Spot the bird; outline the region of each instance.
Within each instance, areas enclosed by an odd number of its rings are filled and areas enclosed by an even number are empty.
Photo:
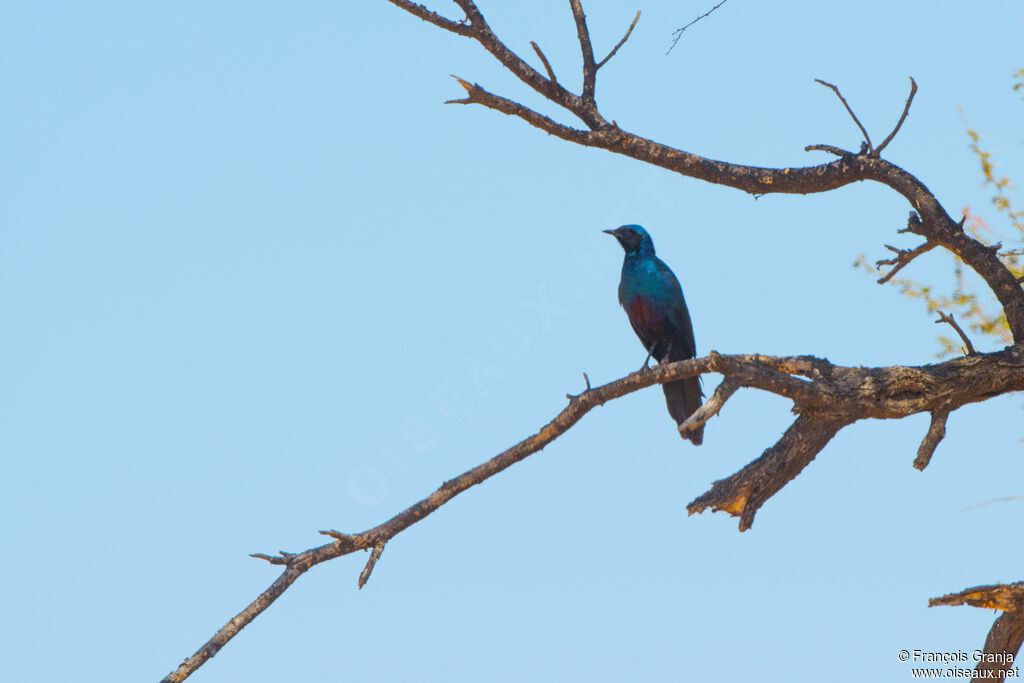
[[[619,302],[625,310],[631,325],[648,354],[641,369],[648,369],[651,357],[660,363],[696,358],[696,347],[692,323],[679,281],[671,269],[656,255],[652,239],[646,230],[639,225],[632,224],[602,231],[615,237],[625,252],[618,292]],[[670,416],[680,425],[701,406],[703,393],[699,376],[662,384]],[[703,438],[703,426],[695,430],[680,431],[681,437],[701,446]]]

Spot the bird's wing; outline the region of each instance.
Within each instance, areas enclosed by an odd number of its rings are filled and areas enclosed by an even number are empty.
[[[640,340],[644,347],[645,351],[651,351],[653,341],[649,340],[637,325],[633,323],[632,318],[630,322],[633,329],[637,336]]]
[[[681,287],[676,277],[669,267],[657,258],[657,268],[659,276],[663,283],[663,290],[668,298],[667,303],[669,321],[672,325],[675,336],[671,353],[671,360],[678,360],[697,357],[696,347],[692,323]]]

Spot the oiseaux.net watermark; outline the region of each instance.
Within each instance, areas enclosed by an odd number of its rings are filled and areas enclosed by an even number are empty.
[[[939,652],[916,649],[911,650],[903,649],[898,652],[898,660],[916,666],[911,669],[912,677],[916,679],[958,679],[986,680],[1021,679],[1019,668],[1014,666],[1014,653],[1006,652],[989,653],[981,650],[965,651],[960,650]],[[973,667],[984,664],[993,665],[977,669]]]

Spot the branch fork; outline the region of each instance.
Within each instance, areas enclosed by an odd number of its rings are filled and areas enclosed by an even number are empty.
[[[988,283],[1002,306],[1016,345],[992,354],[976,353],[942,363],[917,367],[862,368],[834,366],[826,360],[806,356],[716,355],[661,365],[598,387],[588,387],[538,432],[444,484],[428,496],[375,527],[358,534],[321,532],[335,540],[299,553],[253,554],[257,558],[286,568],[267,589],[164,680],[179,683],[205,663],[312,566],[361,550],[373,549],[359,579],[364,586],[389,539],[433,513],[456,496],[544,448],[598,405],[652,385],[713,372],[725,377],[705,407],[683,425],[689,430],[716,414],[739,387],[757,388],[791,399],[797,418],[776,443],[738,473],[713,483],[710,489],[687,506],[689,513],[720,509],[739,518],[740,531],[749,529],[759,508],[807,466],[840,429],[860,419],[898,418],[927,411],[933,417],[914,466],[926,466],[944,433],[947,416],[963,405],[1011,391],[1024,391],[1024,289],[996,252],[966,234],[919,178],[879,157],[905,122],[918,87],[914,81],[899,121],[880,145],[876,146],[836,85],[818,81],[834,91],[865,138],[858,154],[830,145],[810,145],[806,149],[825,151],[838,157],[830,162],[803,168],[762,168],[713,160],[644,138],[605,120],[595,100],[597,73],[626,43],[639,19],[638,13],[623,37],[601,61],[597,62],[580,0],[570,0],[583,62],[583,87],[579,96],[562,87],[540,47],[531,43],[547,74],[538,72],[496,37],[473,0],[453,0],[466,13],[463,20],[451,20],[409,0],[389,0],[392,4],[444,30],[475,40],[523,83],[584,123],[582,129],[563,124],[456,76],[467,96],[451,103],[478,104],[521,119],[542,131],[577,144],[603,149],[706,182],[736,188],[753,195],[773,193],[803,194],[829,191],[864,179],[887,185],[907,199],[914,211],[906,230],[924,236],[925,244],[908,251],[889,247],[895,254],[889,276],[915,257],[938,245],[952,252]],[[1015,606],[999,638],[1019,648],[1024,611]],[[956,394],[944,389],[956,385]]]
[[[882,150],[894,139],[907,117],[911,105],[917,91],[917,84],[911,76],[911,89],[902,113],[893,129],[878,147],[874,147],[867,131],[837,86],[820,79],[815,79],[816,82],[832,90],[836,95],[865,138],[860,151],[860,155],[865,155],[879,159]],[[822,146],[814,146],[818,149]]]

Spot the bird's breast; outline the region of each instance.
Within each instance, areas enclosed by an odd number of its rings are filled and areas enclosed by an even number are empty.
[[[670,329],[669,323],[664,307],[658,305],[652,298],[642,295],[636,295],[623,304],[629,319],[634,328],[643,332],[648,335],[657,336]]]

